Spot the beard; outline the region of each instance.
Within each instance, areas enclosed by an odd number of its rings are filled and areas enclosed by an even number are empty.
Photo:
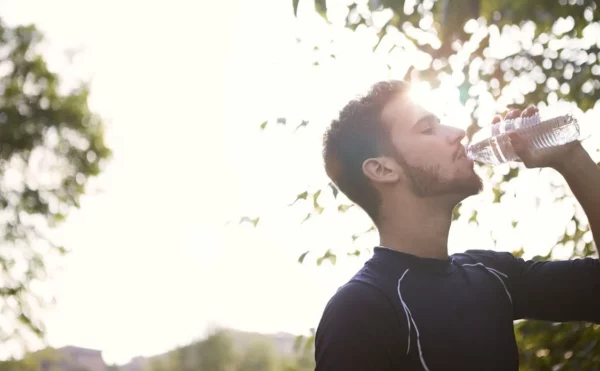
[[[482,191],[483,185],[481,178],[473,171],[471,175],[459,178],[449,180],[443,179],[440,175],[440,170],[439,166],[429,168],[413,166],[408,164],[400,153],[395,153],[396,161],[400,164],[407,175],[412,192],[419,197],[426,197],[437,196],[447,194],[454,194],[464,198],[477,194]]]

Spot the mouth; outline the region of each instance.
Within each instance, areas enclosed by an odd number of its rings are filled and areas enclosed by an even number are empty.
[[[463,158],[466,158],[466,150],[465,148],[461,146],[455,153],[454,156],[454,161],[456,161]]]

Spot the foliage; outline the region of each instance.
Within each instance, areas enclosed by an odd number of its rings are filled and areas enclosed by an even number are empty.
[[[248,348],[241,359],[239,366],[237,367],[237,371],[276,371],[277,365],[275,355],[275,351],[271,343],[263,342],[255,342]]]
[[[237,356],[234,351],[232,341],[229,335],[223,331],[219,331],[209,336],[206,340],[201,342],[195,347],[199,358],[199,367],[194,369],[234,371],[237,360]]]
[[[48,229],[64,221],[70,208],[78,207],[88,179],[99,174],[110,153],[104,142],[102,122],[88,109],[88,88],[84,84],[66,94],[58,76],[50,71],[39,49],[44,37],[34,26],[9,27],[0,20],[0,211],[2,238],[0,245],[0,314],[9,326],[0,327],[0,343],[31,332],[41,336],[45,328],[36,315],[36,308],[46,304],[34,290],[36,284],[45,279],[47,258],[64,254],[65,249],[52,243],[47,234]]]
[[[483,102],[493,101],[498,111],[536,102],[540,106],[551,106],[562,100],[575,103],[582,112],[592,109],[600,98],[600,43],[597,36],[600,31],[600,17],[595,0],[551,0],[540,2],[520,0],[398,0],[340,1],[311,0],[317,13],[332,27],[344,27],[373,37],[373,51],[385,56],[389,70],[404,69],[406,81],[427,81],[433,89],[448,81],[459,89],[461,102],[472,118],[467,130],[469,140],[481,127],[480,117],[485,116]],[[579,323],[556,324],[525,320],[515,325],[522,370],[563,370],[598,369],[600,330],[597,326]],[[556,240],[557,247],[573,249],[571,256],[597,256],[587,223],[581,212],[575,212],[564,228],[564,235]],[[519,179],[522,167],[513,164],[495,168],[481,167],[487,182],[493,185],[493,202],[498,203],[516,196],[505,191]],[[338,195],[338,191],[331,183],[312,193],[304,192],[298,195],[295,203],[310,202],[308,195],[331,191],[338,202],[337,211],[344,214],[352,205]],[[452,218],[478,224],[481,210],[476,207],[465,210],[459,204]],[[563,182],[555,187],[553,202],[575,202]],[[336,40],[325,38],[312,48],[317,53],[326,54],[327,47]],[[327,249],[317,263],[327,260],[335,264],[336,254]],[[305,219],[322,214],[324,209],[315,201],[314,210]],[[292,0],[294,14],[300,15],[301,1]],[[299,263],[307,262],[308,251],[299,256]],[[415,58],[402,58],[402,52],[412,52]],[[520,221],[518,217],[510,222],[516,229]],[[323,62],[323,55],[317,55],[315,65]],[[552,251],[547,255],[538,259],[552,259]],[[330,62],[335,64],[335,54],[330,54]],[[357,250],[347,255],[359,255],[361,251]],[[361,236],[357,234],[352,237],[353,242]]]
[[[33,363],[29,361],[19,360],[9,360],[0,362],[0,371],[42,371],[37,363]]]
[[[55,348],[46,348],[44,349],[33,353],[29,353],[24,356],[22,360],[14,359],[0,362],[0,371],[59,371],[63,369],[60,366],[64,358]],[[71,365],[67,371],[87,371],[86,369],[76,368],[77,366]]]
[[[314,370],[313,352],[311,348],[297,349],[294,353],[289,354],[276,346],[276,339],[266,335],[239,332],[231,330],[218,330],[211,334],[207,338],[173,350],[165,354],[153,357],[148,363],[144,371],[172,371],[193,370],[197,371],[212,370],[224,371],[228,370],[237,371],[305,371]]]
[[[106,366],[106,371],[131,370],[139,370],[141,366],[144,371],[202,371],[206,370],[217,371],[314,371],[314,358],[312,347],[298,347],[290,349],[294,339],[293,335],[276,336],[221,329],[215,331],[205,338],[174,349],[166,353],[147,358],[140,357],[135,359],[132,363],[123,366],[111,365]],[[23,359],[0,362],[0,371],[86,371],[76,361],[70,362],[58,351],[50,347],[41,351],[27,354]]]

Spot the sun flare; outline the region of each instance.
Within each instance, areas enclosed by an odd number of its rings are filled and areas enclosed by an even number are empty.
[[[460,92],[456,87],[448,84],[442,84],[436,88],[432,88],[430,83],[425,81],[415,83],[411,84],[409,92],[409,97],[417,104],[439,117],[443,124],[465,129],[471,124],[471,115],[467,108],[460,100]]]

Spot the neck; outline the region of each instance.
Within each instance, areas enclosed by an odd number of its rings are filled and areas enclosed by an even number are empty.
[[[389,203],[381,203],[387,206],[382,208],[380,221],[378,227],[381,245],[402,252],[425,258],[447,259],[448,255],[447,242],[451,223],[453,206],[445,205],[439,200],[429,199],[408,198]]]

